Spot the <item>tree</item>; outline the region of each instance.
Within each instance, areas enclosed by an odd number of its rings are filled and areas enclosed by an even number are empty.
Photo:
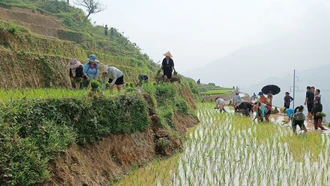
[[[88,19],[91,14],[100,13],[98,12],[104,11],[106,7],[105,6],[101,4],[99,0],[76,0],[76,5],[79,6],[86,8],[87,14],[84,20],[84,22]]]

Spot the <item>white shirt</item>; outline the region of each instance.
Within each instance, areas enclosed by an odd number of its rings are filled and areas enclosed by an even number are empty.
[[[216,104],[219,105],[225,105],[225,100],[221,98],[217,98],[219,99],[216,99]]]
[[[121,71],[115,67],[112,67],[112,66],[108,68],[106,72],[107,72],[106,77],[110,78],[111,80],[112,78],[112,82],[110,84],[111,87],[116,81],[119,77],[123,76],[123,75],[122,71]]]

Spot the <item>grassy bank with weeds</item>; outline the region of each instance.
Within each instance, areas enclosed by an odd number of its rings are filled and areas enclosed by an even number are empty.
[[[126,91],[119,93],[107,91],[103,91],[103,97],[87,97],[87,90],[45,89],[0,90],[1,101],[0,108],[0,150],[2,153],[0,157],[0,185],[33,185],[37,183],[41,183],[49,179],[51,175],[48,168],[50,162],[54,160],[72,144],[77,144],[83,146],[96,142],[112,134],[131,134],[137,131],[143,131],[150,127],[150,114],[157,115],[160,119],[158,128],[163,129],[170,134],[167,138],[156,139],[155,143],[158,148],[178,148],[173,145],[171,140],[176,139],[182,140],[182,137],[177,129],[178,125],[175,121],[174,113],[180,112],[184,115],[193,115],[193,108],[195,106],[188,102],[188,98],[194,97],[188,85],[166,84],[155,85],[151,83],[146,83],[141,87],[139,92],[127,88]],[[184,90],[188,91],[188,94],[179,94]]]
[[[0,162],[4,172],[0,180],[0,184],[9,185],[29,185],[41,182],[50,177],[47,168],[48,162],[56,157],[59,152],[63,152],[70,144],[77,143],[81,145],[97,141],[110,134],[127,133],[132,133],[136,131],[144,131],[149,125],[149,119],[147,109],[147,105],[142,96],[137,94],[128,94],[111,97],[101,98],[91,100],[87,98],[56,98],[25,100],[15,100],[5,103],[1,107],[0,119],[1,117],[0,133],[2,158]]]

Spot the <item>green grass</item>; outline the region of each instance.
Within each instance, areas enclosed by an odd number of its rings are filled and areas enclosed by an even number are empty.
[[[201,92],[201,94],[208,95],[217,95],[226,94],[232,92],[232,89],[221,89],[217,90],[209,90],[205,92]]]

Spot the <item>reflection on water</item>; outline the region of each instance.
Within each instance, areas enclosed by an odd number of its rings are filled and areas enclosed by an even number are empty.
[[[233,117],[233,111],[227,108],[229,114],[221,114],[216,110],[209,107],[203,107],[198,113],[201,123],[194,133],[190,134],[176,172],[172,174],[172,185],[330,185],[330,162],[327,154],[330,144],[330,140],[327,136],[322,138],[327,145],[323,153],[319,154],[317,162],[311,162],[311,153],[306,153],[299,163],[295,160],[287,144],[279,143],[278,137],[285,135],[290,135],[291,131],[282,126],[282,122],[288,118],[284,115],[272,115],[270,119],[276,124],[276,131],[268,136],[264,137],[265,141],[259,145],[256,140],[262,131],[255,133],[256,127],[261,124],[249,123],[249,119],[242,117]],[[247,126],[234,131],[236,125]],[[266,126],[273,125],[266,123],[262,126]]]

